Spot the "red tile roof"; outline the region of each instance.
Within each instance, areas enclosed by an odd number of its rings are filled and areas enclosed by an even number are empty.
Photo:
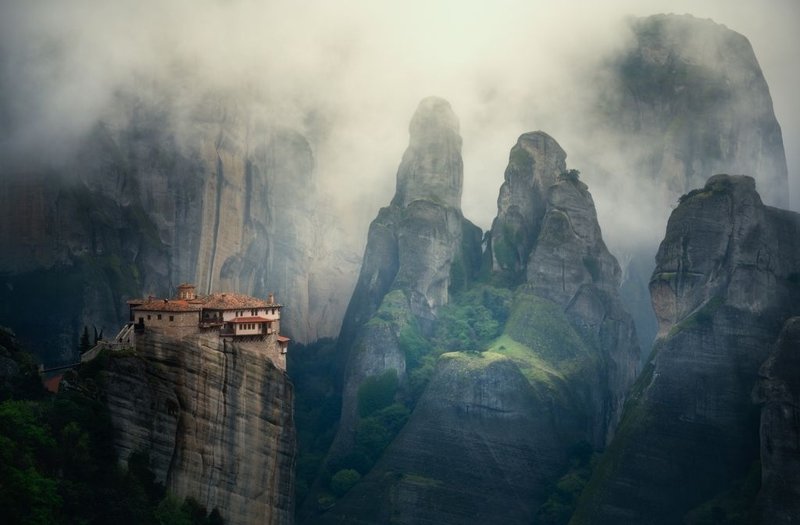
[[[278,342],[287,342],[291,341],[291,339],[287,337],[279,334],[277,338]]]
[[[53,393],[58,393],[60,383],[65,373],[60,373],[53,376],[43,380],[43,384],[45,388],[49,391]]]
[[[241,317],[230,320],[231,323],[259,323],[270,322],[270,320],[262,317]]]
[[[231,293],[216,293],[198,299],[202,302],[203,308],[207,309],[224,310],[247,309],[263,308],[270,306],[279,306],[277,305],[269,305],[266,301],[243,294]]]
[[[148,311],[194,311],[202,309],[217,310],[244,310],[262,308],[281,308],[280,304],[272,304],[260,299],[243,294],[233,293],[215,293],[205,296],[199,296],[193,299],[163,299],[151,297],[144,299],[132,299],[126,302],[135,310]]]
[[[153,299],[133,308],[134,311],[146,311],[169,312],[189,312],[200,311],[200,306],[189,302],[185,300],[173,299]]]

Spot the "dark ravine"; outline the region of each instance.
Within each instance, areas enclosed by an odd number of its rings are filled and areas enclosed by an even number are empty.
[[[294,522],[294,492],[295,434],[293,415],[293,388],[285,373],[279,369],[252,343],[229,343],[215,334],[178,336],[149,331],[137,340],[135,355],[108,354],[104,359],[102,388],[116,433],[115,446],[123,465],[133,451],[149,454],[149,465],[155,476],[173,494],[181,498],[192,497],[207,509],[218,509],[227,524],[290,524]]]
[[[753,512],[755,492],[747,490],[759,460],[759,413],[751,398],[761,366],[769,356],[785,320],[800,312],[800,215],[763,205],[751,177],[719,175],[712,177],[703,188],[688,193],[671,215],[650,285],[654,309],[659,319],[659,337],[649,363],[635,386],[617,435],[604,455],[571,523],[643,523],[662,524],[702,522],[714,508],[731,518],[743,519]],[[766,367],[762,436],[772,433],[770,395],[770,366]],[[775,468],[766,454],[764,499],[770,498],[769,479]],[[784,437],[779,434],[769,437],[780,442]]]

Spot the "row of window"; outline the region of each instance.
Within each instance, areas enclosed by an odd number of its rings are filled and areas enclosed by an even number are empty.
[[[265,309],[265,314],[275,315],[277,310],[276,308],[271,308],[273,309]],[[245,310],[241,310],[243,311],[235,311],[235,317],[241,317],[245,316]],[[250,312],[250,316],[255,316],[259,315],[259,309],[251,309]]]
[[[241,323],[240,325],[239,323],[240,330],[251,330],[255,329],[257,325],[254,323]]]
[[[169,317],[169,321],[172,322],[174,321],[174,315],[171,315],[167,317]],[[158,319],[156,320],[162,320],[162,314],[157,314],[156,318]],[[152,316],[148,313],[147,318],[148,321],[152,319]],[[140,323],[144,321],[143,317],[139,317],[139,321]]]

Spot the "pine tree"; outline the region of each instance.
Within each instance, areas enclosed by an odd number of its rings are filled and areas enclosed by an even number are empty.
[[[82,354],[91,349],[90,337],[89,335],[88,326],[85,325],[80,340],[79,350],[81,354]]]

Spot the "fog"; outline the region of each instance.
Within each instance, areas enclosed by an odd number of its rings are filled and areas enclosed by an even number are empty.
[[[603,180],[580,165],[588,155],[607,155],[605,166],[613,167],[617,152],[604,152],[601,143],[587,147],[587,137],[580,132],[582,116],[590,112],[590,75],[599,59],[623,47],[629,36],[624,17],[664,12],[687,13],[719,22],[749,37],[769,84],[787,152],[793,208],[800,209],[800,121],[796,93],[800,72],[800,4],[794,0],[693,2],[687,1],[513,1],[483,2],[445,1],[179,1],[165,2],[121,1],[4,2],[0,16],[0,95],[0,150],[3,162],[26,157],[47,158],[55,164],[74,147],[75,141],[112,107],[119,91],[135,91],[146,97],[154,85],[174,87],[181,97],[199,97],[209,90],[238,94],[271,122],[303,131],[310,138],[316,158],[318,184],[359,231],[393,195],[396,169],[408,140],[408,122],[420,99],[433,94],[448,99],[460,119],[465,167],[463,205],[465,215],[486,230],[496,211],[496,198],[510,150],[520,133],[541,129],[552,135],[567,150],[569,167],[579,169],[594,195],[604,230],[618,237],[638,237],[662,229],[667,211],[642,210],[639,186],[615,179]]]

